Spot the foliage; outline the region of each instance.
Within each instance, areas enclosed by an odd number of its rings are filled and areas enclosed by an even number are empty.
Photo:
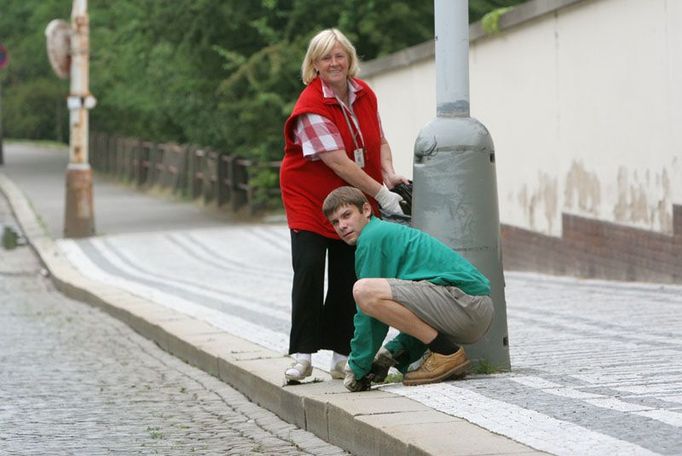
[[[9,65],[0,72],[0,84],[2,84],[2,120],[4,136],[29,139],[65,139],[68,126],[68,115],[65,105],[65,98],[68,92],[68,82],[57,79],[52,73],[46,56],[44,30],[50,19],[68,16],[71,7],[60,0],[45,0],[43,1],[4,2],[0,14],[0,41],[7,48],[9,56]]]
[[[43,78],[30,79],[27,83],[14,85],[11,89],[3,89],[3,125],[4,135],[8,137],[17,137],[31,139],[52,138],[62,141],[68,137],[68,112],[65,105],[65,89],[51,78]]]
[[[154,140],[197,144],[264,162],[281,159],[283,144],[281,133],[282,126],[303,86],[300,80],[300,65],[308,40],[321,29],[334,26],[344,31],[355,45],[361,60],[369,60],[433,38],[433,2],[402,0],[101,0],[89,3],[91,34],[91,91],[98,100],[97,106],[91,113],[91,129]],[[3,85],[4,128],[7,136],[28,138],[63,139],[69,118],[64,107],[69,82],[58,80],[52,73],[47,60],[43,32],[48,22],[55,18],[69,19],[71,2],[67,0],[25,0],[6,2],[0,17],[0,39],[9,49],[11,64],[0,75]],[[522,0],[469,0],[470,20],[477,20],[493,9],[517,4]],[[277,186],[277,176],[272,167],[264,166],[251,173],[259,186]],[[269,192],[263,191],[256,196],[267,202]]]
[[[500,17],[513,8],[511,7],[502,7],[494,10],[484,15],[481,20],[481,24],[484,31],[488,34],[493,34],[499,32],[499,23]]]
[[[486,359],[480,359],[476,365],[473,371],[477,374],[482,375],[488,375],[496,373],[502,371],[498,367],[493,364]]]
[[[2,228],[2,234],[1,243],[4,249],[9,250],[15,249],[18,245],[18,235],[16,231],[12,227],[5,225],[0,225]]]
[[[398,372],[396,373],[391,373],[387,375],[383,383],[385,384],[394,383],[398,383],[402,382],[403,378],[404,377],[402,373]]]
[[[469,17],[470,23],[482,20],[485,15],[501,8],[511,7],[524,2],[526,0],[469,0]]]

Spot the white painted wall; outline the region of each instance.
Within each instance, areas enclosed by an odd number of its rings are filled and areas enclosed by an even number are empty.
[[[470,43],[470,92],[472,115],[489,128],[495,143],[501,222],[552,235],[561,235],[561,212],[566,212],[671,234],[672,230],[672,203],[682,204],[682,0],[586,0]],[[366,78],[378,95],[384,130],[392,147],[397,171],[411,176],[413,147],[419,129],[435,116],[435,66],[432,58],[402,68]]]

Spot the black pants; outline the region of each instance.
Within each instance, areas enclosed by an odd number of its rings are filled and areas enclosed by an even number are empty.
[[[312,232],[291,230],[292,262],[294,273],[292,292],[292,323],[290,337],[289,353],[314,353],[321,349],[328,349],[347,356],[350,352],[350,341],[354,333],[353,318],[357,309],[351,292],[356,279],[354,264],[354,247],[347,245],[344,241],[330,239]],[[328,286],[326,298],[324,292],[325,258],[328,252]]]

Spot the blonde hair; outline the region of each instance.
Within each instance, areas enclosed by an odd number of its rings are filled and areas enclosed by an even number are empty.
[[[310,42],[301,67],[301,76],[304,84],[307,85],[317,77],[317,72],[314,66],[315,62],[320,58],[331,51],[336,44],[340,44],[348,56],[349,63],[348,74],[348,78],[356,77],[359,70],[357,53],[353,45],[344,34],[334,27],[320,32],[313,37]]]

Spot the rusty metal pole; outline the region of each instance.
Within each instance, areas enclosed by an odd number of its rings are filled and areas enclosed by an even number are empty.
[[[71,67],[70,94],[67,100],[67,104],[70,114],[70,135],[69,162],[66,173],[66,197],[64,235],[69,238],[87,237],[95,233],[94,222],[92,171],[88,159],[88,109],[94,107],[96,101],[89,91],[89,20],[87,12],[87,0],[73,0],[73,5],[71,19]]]

